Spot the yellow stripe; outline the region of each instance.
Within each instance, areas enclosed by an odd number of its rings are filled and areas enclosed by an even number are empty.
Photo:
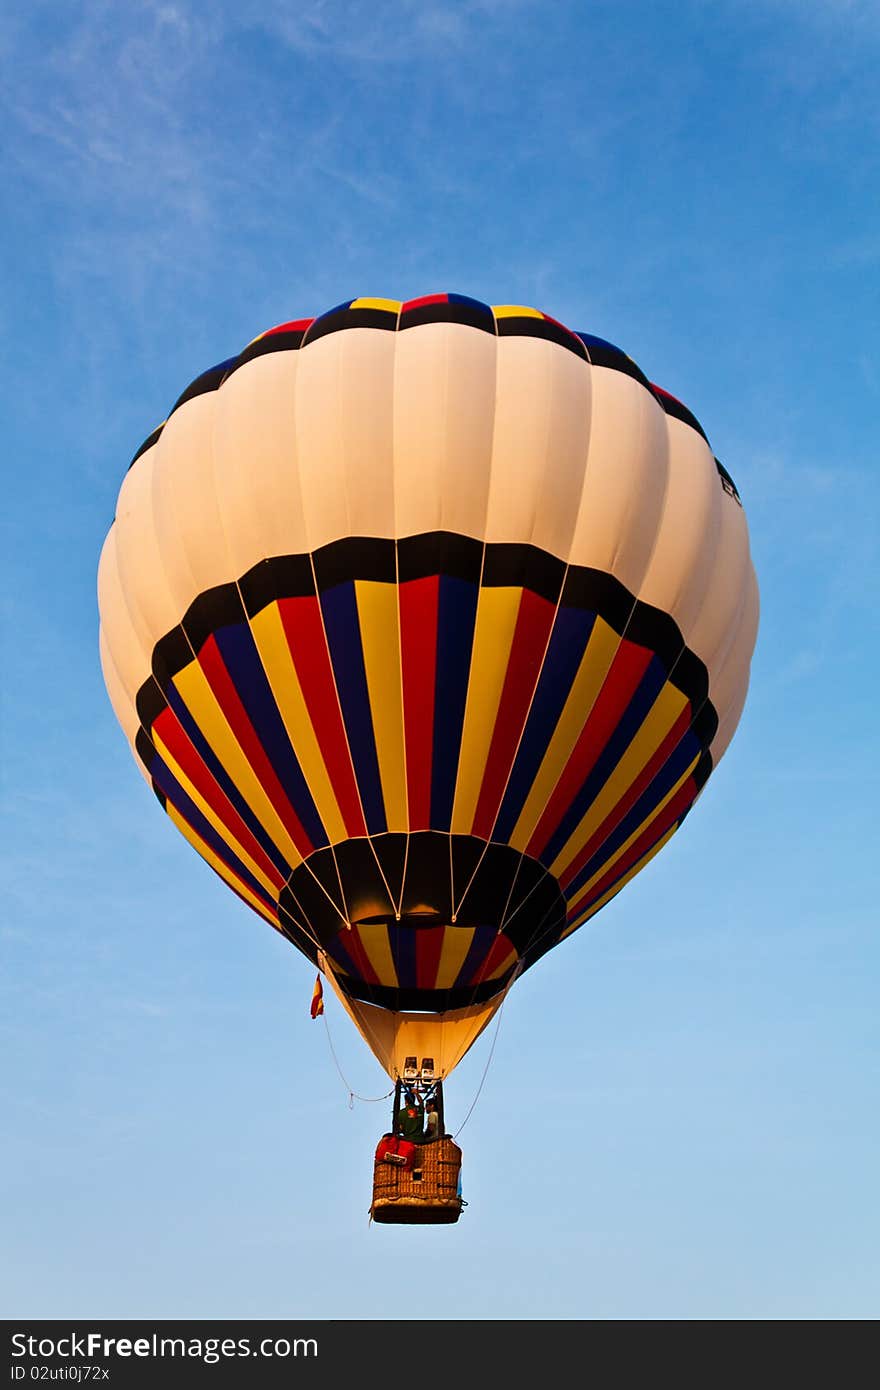
[[[445,931],[436,977],[435,988],[440,989],[452,988],[469,951],[474,937],[475,928],[448,926]]]
[[[473,647],[451,828],[453,833],[470,833],[478,799],[508,664],[522,593],[521,587],[482,588],[479,593]]]
[[[531,317],[543,320],[544,316],[542,312],[530,307],[515,305],[502,305],[500,306],[492,306],[492,311],[495,318],[520,317]]]
[[[527,799],[510,838],[511,845],[522,852],[526,847],[581,734],[622,639],[609,625],[597,617],[568,697]]]
[[[301,862],[302,858],[231,730],[198,662],[194,661],[174,676],[174,684],[205,739],[242,796],[293,869]]]
[[[277,602],[272,602],[249,621],[266,676],[310,792],[330,843],[335,844],[347,838],[345,825],[310,717],[285,634]]]
[[[398,314],[401,307],[401,302],[382,298],[371,298],[367,297],[353,300],[350,306],[352,310],[361,309],[376,309]]]
[[[667,684],[663,688],[618,765],[568,840],[557,858],[558,872],[562,874],[593,834],[624,797],[677,720],[689,701],[676,687]]]
[[[180,815],[169,801],[166,805],[167,813],[180,832],[206,861],[224,880],[246,899],[251,906],[266,920],[277,926],[277,919],[245,884],[238,880],[226,865]]]
[[[390,944],[387,925],[383,924],[360,925],[352,929],[357,933],[372,968],[375,972],[381,985],[391,987],[398,987],[399,983]]]
[[[696,766],[701,755],[697,755],[689,766],[663,799],[634,831],[629,837],[597,870],[590,879],[577,890],[578,899],[588,892],[599,881],[642,835],[658,817],[681,788]],[[549,871],[558,877],[558,871],[555,864]]]
[[[388,583],[358,580],[355,584],[356,596],[369,699],[388,831],[406,832],[409,828],[407,811],[404,732],[402,705],[397,587]]]
[[[230,830],[205,800],[176,761],[170,751],[154,731],[152,735],[152,740],[161,757],[177,780],[217,833],[266,890],[273,899],[277,897],[277,889],[275,885],[234,836]]]
[[[565,929],[560,938],[562,940],[582,925],[621,891],[632,878],[638,874],[665,845],[678,829],[680,822],[676,822],[673,826],[649,852],[640,860],[633,867],[581,916]]]

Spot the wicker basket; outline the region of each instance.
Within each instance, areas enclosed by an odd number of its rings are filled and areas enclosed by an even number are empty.
[[[374,1222],[390,1224],[446,1224],[458,1221],[463,1205],[459,1190],[461,1151],[451,1138],[444,1137],[417,1147],[413,1169],[404,1169],[378,1159],[374,1165],[373,1198],[370,1213]]]

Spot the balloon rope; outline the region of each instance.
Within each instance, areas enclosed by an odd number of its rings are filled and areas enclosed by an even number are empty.
[[[325,1011],[322,1015],[328,1043],[336,1068],[349,1096],[349,1109],[353,1109],[355,1099],[367,1103],[376,1103],[386,1100],[394,1094],[394,1089],[379,1097],[364,1097],[354,1092],[350,1086],[341,1068],[332,1040]]]
[[[469,1119],[476,1105],[484,1085],[494,1054],[500,1030],[501,1022],[508,993],[514,981],[520,972],[518,965],[507,984],[499,1011],[493,1039],[489,1054],[479,1085],[464,1119],[453,1135],[454,1140],[458,1138]]]

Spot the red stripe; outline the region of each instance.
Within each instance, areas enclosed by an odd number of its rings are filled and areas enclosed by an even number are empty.
[[[592,711],[529,843],[526,853],[538,857],[555,831],[618,724],[642,677],[653,654],[650,650],[623,640],[618,648]]]
[[[439,583],[439,575],[406,582],[399,587],[402,676],[409,825],[412,831],[430,829],[430,814]]]
[[[621,822],[656,776],[681,739],[689,731],[691,720],[691,711],[689,703],[650,760],[626,793],[594,833],[559,880],[560,886],[564,890],[576,875],[593,856],[596,851]]]
[[[279,599],[278,607],[284,631],[319,747],[348,836],[366,835],[366,827],[347,741],[317,596]]]
[[[262,335],[263,337],[281,333],[297,331],[305,331],[315,320],[311,318],[301,319],[302,320],[291,321],[281,324],[268,330]]]
[[[198,661],[229,725],[265,793],[271,802],[300,854],[305,858],[314,848],[285,792],[263,747],[250,721],[212,635],[198,653]]]
[[[564,331],[577,342],[579,348],[583,349],[583,344],[574,331],[567,325],[547,314],[542,312],[542,317],[546,322],[550,323]]]
[[[471,832],[485,839],[490,838],[526,719],[544,656],[555,613],[555,605],[529,590],[524,590],[522,594],[502,692]]]
[[[379,984],[380,980],[370,962],[363,944],[359,936],[357,927],[354,926],[340,933],[340,938],[345,949],[348,953],[359,974],[362,981],[369,984]]]
[[[416,980],[417,988],[426,990],[436,988],[437,973],[447,930],[454,931],[458,928],[438,926],[440,927],[418,928],[415,932],[416,960]]]
[[[443,304],[449,302],[448,293],[427,296],[404,302],[401,307],[401,313],[405,313],[410,310],[419,307],[436,304]]]
[[[263,849],[200,757],[171,708],[167,706],[153,723],[153,729],[196,789],[237,842],[250,856],[263,872],[279,890],[286,880]]]
[[[511,943],[505,935],[499,934],[495,938],[484,960],[471,977],[470,984],[475,986],[481,983],[493,973],[511,954]]]
[[[664,808],[663,813],[650,824],[622,858],[616,861],[606,874],[569,909],[566,920],[571,921],[605,893],[610,886],[627,872],[652,846],[656,844],[684,813],[695,799],[698,789],[694,778],[689,778],[669,804]]]

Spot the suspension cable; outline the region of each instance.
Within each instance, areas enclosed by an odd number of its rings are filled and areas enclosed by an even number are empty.
[[[325,1027],[325,1031],[330,1051],[338,1073],[349,1096],[349,1109],[353,1109],[355,1099],[364,1103],[378,1103],[387,1099],[394,1094],[394,1089],[379,1097],[364,1097],[353,1091],[343,1072],[333,1044],[325,1011],[322,1015]]]
[[[468,1121],[477,1103],[488,1073],[494,1054],[498,1039],[504,1009],[509,991],[520,972],[519,962],[509,980],[505,989],[498,1015],[491,1047],[477,1090],[462,1123],[458,1127],[452,1137],[456,1140]]]

